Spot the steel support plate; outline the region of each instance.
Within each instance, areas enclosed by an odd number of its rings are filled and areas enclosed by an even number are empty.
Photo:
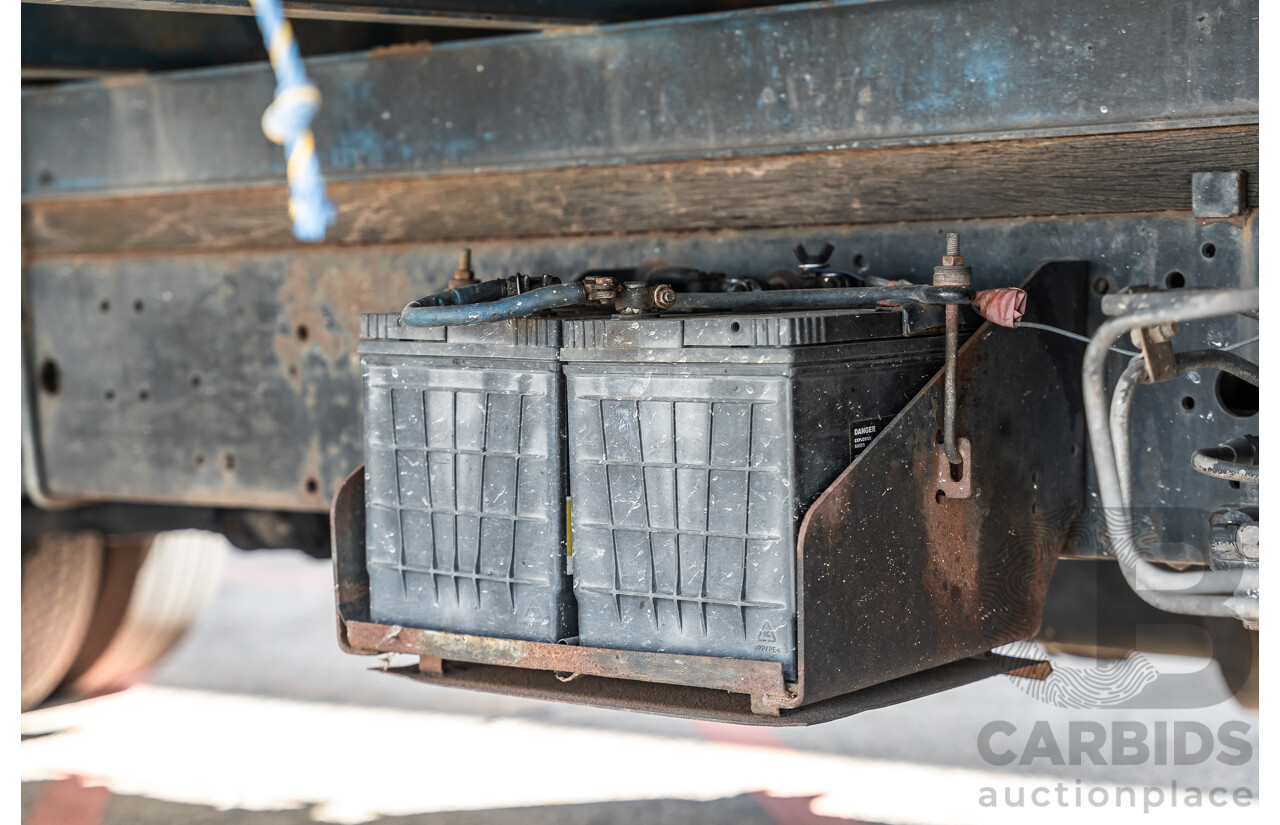
[[[801,568],[799,696],[806,704],[956,661],[1036,633],[1053,565],[1084,510],[1084,428],[1079,358],[1048,332],[1007,329],[986,323],[959,350],[957,432],[970,443],[968,496],[954,499],[938,483],[937,468],[942,439],[943,380],[940,372],[815,502],[801,524],[797,550]],[[1069,330],[1082,330],[1086,320],[1087,265],[1074,262],[1044,264],[1027,282],[1027,319]]]
[[[442,674],[425,674],[416,667],[391,668],[386,672],[426,684],[474,690],[505,695],[707,721],[771,727],[797,727],[810,726],[920,698],[1000,674],[1019,675],[1019,671],[1035,674],[1029,678],[1046,678],[1045,662],[990,654],[945,665],[842,696],[773,715],[754,713],[749,696],[694,687],[646,683],[588,675],[565,683],[549,672],[488,665],[446,665]]]
[[[338,643],[345,652],[364,656],[390,652],[416,654],[434,665],[394,668],[387,672],[425,683],[530,698],[704,720],[766,726],[807,726],[891,705],[1003,673],[1033,673],[1044,679],[1045,663],[988,654],[967,659],[806,707],[761,713],[763,696],[786,694],[777,663],[542,644],[370,624],[367,568],[365,562],[364,467],[359,467],[344,480],[335,496],[331,516]],[[564,680],[561,669],[574,669],[575,678]]]
[[[1071,134],[1085,134],[1257,122],[1258,110],[1258,3],[1225,4],[1211,12],[1192,0],[1004,0],[889,2],[844,1],[698,16],[596,29],[494,38],[311,60],[307,69],[325,98],[314,125],[320,165],[332,179],[532,168]],[[22,107],[22,190],[25,198],[165,191],[283,181],[284,155],[260,133],[260,114],[272,98],[274,79],[264,64],[26,90]]]

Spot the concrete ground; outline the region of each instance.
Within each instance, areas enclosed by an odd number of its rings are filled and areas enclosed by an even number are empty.
[[[297,553],[267,551],[234,554],[212,603],[179,648],[141,684],[95,700],[52,704],[23,716],[23,821],[31,825],[127,824],[281,825],[311,822],[435,825],[719,822],[776,825],[846,821],[941,824],[1054,818],[1128,819],[1145,808],[1169,818],[1257,819],[1257,807],[1237,804],[1258,795],[1257,717],[1230,698],[1215,665],[1198,660],[1149,656],[1129,670],[1147,683],[1137,698],[1118,706],[1065,709],[1062,694],[999,676],[939,695],[806,729],[758,729],[664,718],[423,686],[369,670],[378,661],[342,654],[335,643],[330,566]],[[1091,661],[1062,658],[1054,679],[1080,681],[1098,672]],[[1099,730],[1107,741],[1090,750]]]

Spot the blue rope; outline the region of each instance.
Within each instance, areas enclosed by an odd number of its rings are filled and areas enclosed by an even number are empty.
[[[262,116],[262,128],[267,137],[285,149],[289,190],[289,211],[295,236],[302,241],[322,241],[327,227],[333,223],[337,211],[327,197],[310,124],[321,102],[319,90],[307,78],[298,47],[279,0],[250,0],[277,80],[275,98]]]

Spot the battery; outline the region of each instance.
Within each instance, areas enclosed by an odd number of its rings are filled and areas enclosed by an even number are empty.
[[[400,325],[398,315],[364,314],[359,348],[364,378],[365,419],[364,428],[367,560],[371,616],[374,622],[418,628],[553,643],[574,634],[574,603],[565,562],[563,383],[558,356],[560,321],[533,319],[462,326],[413,328]]]
[[[941,367],[944,347],[940,336],[903,337],[903,313],[890,308],[843,311],[701,316],[624,317],[563,321],[561,356],[566,383],[569,469],[579,644],[588,646],[775,661],[792,680],[797,672],[796,614],[804,583],[798,579],[796,537],[802,514]]]

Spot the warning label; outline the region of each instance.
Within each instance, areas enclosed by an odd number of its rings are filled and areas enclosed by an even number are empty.
[[[891,417],[872,420],[866,420],[854,423],[850,428],[850,459],[856,458],[871,442],[882,429],[893,419]]]

